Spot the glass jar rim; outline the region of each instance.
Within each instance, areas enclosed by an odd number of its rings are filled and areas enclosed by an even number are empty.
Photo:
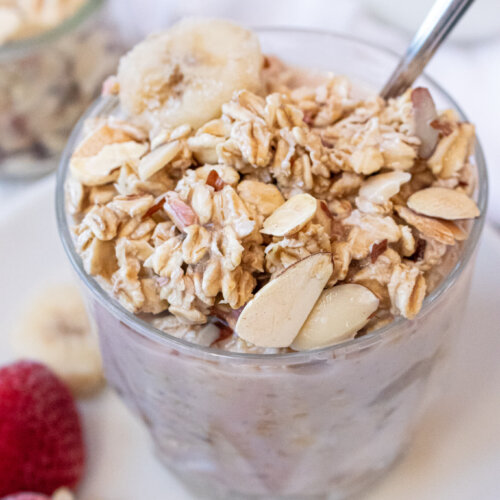
[[[10,41],[0,46],[0,59],[18,56],[25,56],[26,53],[37,50],[42,46],[52,42],[58,39],[79,26],[93,13],[101,7],[106,0],[85,0],[79,8],[71,15],[53,27],[31,36]]]
[[[84,121],[90,117],[107,110],[111,110],[117,103],[117,97],[99,97],[87,110],[73,130],[62,155],[57,174],[56,199],[56,213],[59,232],[63,246],[75,270],[92,294],[111,314],[136,332],[155,342],[165,343],[169,347],[197,357],[205,357],[214,361],[230,359],[234,361],[266,364],[295,363],[310,361],[315,358],[322,359],[326,355],[333,357],[346,354],[369,347],[381,341],[392,331],[413,320],[399,316],[388,324],[359,337],[326,347],[308,351],[266,354],[233,352],[199,345],[171,335],[161,330],[127,310],[114,298],[109,295],[98,283],[96,279],[86,273],[81,260],[75,249],[68,222],[68,214],[65,205],[65,185],[72,150],[80,134]],[[425,299],[419,315],[425,313],[437,299],[453,285],[466,267],[474,253],[485,222],[485,217],[488,199],[488,178],[485,159],[480,142],[476,137],[474,155],[478,181],[477,194],[477,204],[481,213],[473,222],[469,235],[463,246],[460,257],[448,274]],[[365,48],[373,49],[394,59],[395,65],[399,58],[397,53],[383,46],[355,36],[320,30],[285,27],[253,28],[258,33],[321,35],[353,43]],[[421,75],[446,98],[458,114],[461,120],[468,121],[466,116],[453,98],[436,82],[425,73]]]

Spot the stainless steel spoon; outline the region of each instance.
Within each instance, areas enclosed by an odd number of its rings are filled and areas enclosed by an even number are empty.
[[[412,40],[406,52],[379,95],[386,99],[400,95],[409,87],[422,72],[424,68],[435,52],[470,6],[474,0],[437,0]]]

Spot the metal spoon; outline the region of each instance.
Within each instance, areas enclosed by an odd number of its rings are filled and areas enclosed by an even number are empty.
[[[424,68],[435,52],[470,6],[474,0],[437,0],[412,40],[406,52],[386,84],[380,93],[381,97],[386,99],[400,95],[409,87],[422,72]]]

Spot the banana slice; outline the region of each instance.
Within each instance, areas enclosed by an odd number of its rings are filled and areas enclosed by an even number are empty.
[[[102,367],[102,363],[97,340],[92,332],[82,299],[78,290],[74,285],[59,284],[47,288],[32,301],[22,319],[13,333],[12,340],[13,348],[20,356],[38,360],[50,367],[70,388],[74,394],[80,396],[90,394],[102,386],[104,381]]]
[[[220,115],[222,104],[230,100],[235,91],[244,89],[256,92],[261,88],[261,69],[263,65],[263,58],[257,37],[249,31],[228,21],[209,19],[184,19],[167,31],[151,36],[138,45],[121,59],[118,72],[121,105],[128,114],[137,116],[143,124],[153,127],[173,127],[187,123],[195,128]]]

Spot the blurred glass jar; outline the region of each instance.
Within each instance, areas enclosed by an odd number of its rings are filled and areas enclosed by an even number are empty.
[[[109,14],[106,0],[85,0],[76,12],[56,26],[35,36],[15,40],[0,46],[0,178],[17,179],[39,177],[56,168],[58,157],[74,124],[88,105],[98,94],[103,80],[115,70],[118,59],[125,49],[119,29]]]

